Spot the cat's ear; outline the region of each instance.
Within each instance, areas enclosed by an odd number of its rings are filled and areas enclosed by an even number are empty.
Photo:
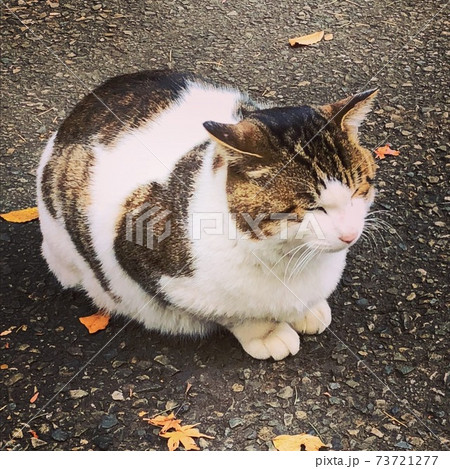
[[[244,120],[236,124],[225,124],[212,121],[208,121],[203,123],[204,128],[206,129],[212,139],[227,148],[244,155],[249,155],[254,157],[263,158],[264,150],[264,143],[266,138],[260,128],[251,121]]]
[[[360,126],[373,106],[374,100],[378,92],[378,89],[372,89],[360,93],[327,106],[323,106],[323,110],[327,113],[329,118],[333,120],[340,125],[343,130],[349,133],[352,137],[357,138],[359,125]]]

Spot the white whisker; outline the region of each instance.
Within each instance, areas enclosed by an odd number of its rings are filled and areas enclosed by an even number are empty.
[[[291,274],[289,276],[288,281],[289,281],[295,276],[299,276],[309,263],[315,256],[319,249],[320,248],[316,246],[311,249],[305,253],[305,255],[300,258],[297,262],[292,270]]]

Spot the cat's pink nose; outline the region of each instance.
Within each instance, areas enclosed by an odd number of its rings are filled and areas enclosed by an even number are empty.
[[[346,233],[339,237],[340,240],[348,244],[352,243],[356,238],[357,238],[358,234],[357,232],[348,232],[350,233]]]

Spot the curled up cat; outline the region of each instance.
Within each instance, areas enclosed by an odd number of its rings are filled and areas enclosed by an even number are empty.
[[[331,312],[327,300],[341,278],[349,248],[358,241],[375,192],[372,183],[376,167],[371,153],[358,144],[358,129],[372,105],[377,90],[366,91],[334,103],[320,106],[274,107],[254,100],[236,89],[216,85],[189,74],[175,74],[163,71],[147,71],[112,78],[81,100],[46,145],[38,170],[38,203],[43,240],[42,252],[50,268],[64,288],[75,287],[84,290],[98,308],[136,319],[150,329],[171,334],[204,335],[220,325],[232,332],[247,353],[255,358],[280,360],[299,351],[299,334],[321,334],[331,323]]]

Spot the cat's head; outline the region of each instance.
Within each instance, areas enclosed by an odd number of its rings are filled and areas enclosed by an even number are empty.
[[[303,106],[266,109],[248,112],[238,124],[224,124],[210,121],[203,124],[212,139],[218,143],[214,162],[215,168],[227,167],[227,193],[230,213],[235,214],[238,230],[249,233],[253,239],[282,238],[292,241],[297,239],[302,243],[328,251],[336,251],[347,248],[356,242],[363,230],[365,217],[374,198],[372,183],[375,172],[375,164],[371,153],[360,145],[358,139],[358,128],[370,109],[377,90],[370,90],[332,104],[318,107]]]

